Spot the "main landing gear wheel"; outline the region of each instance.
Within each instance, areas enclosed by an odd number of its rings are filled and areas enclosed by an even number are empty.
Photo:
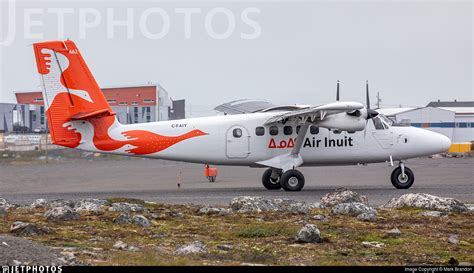
[[[305,183],[305,179],[303,175],[300,171],[293,169],[289,170],[282,174],[280,183],[282,187],[285,191],[299,191],[303,188]]]
[[[263,174],[262,178],[262,182],[264,187],[269,190],[277,190],[281,189],[280,181],[281,179],[281,173],[277,178],[273,178],[271,177],[272,173],[272,169],[267,169]]]
[[[409,188],[413,185],[414,181],[414,175],[412,171],[412,170],[407,167],[404,167],[404,169],[405,175],[403,175],[401,167],[396,167],[392,172],[391,177],[391,181],[394,187],[398,189],[407,189]]]

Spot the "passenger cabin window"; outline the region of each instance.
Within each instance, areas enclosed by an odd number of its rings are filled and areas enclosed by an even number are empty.
[[[255,132],[257,136],[263,136],[265,133],[265,128],[263,127],[256,127]]]
[[[233,130],[233,135],[235,138],[239,138],[242,137],[242,130],[238,128],[237,128]]]
[[[285,135],[292,135],[293,131],[293,127],[291,126],[284,126],[283,130]]]
[[[310,133],[313,134],[318,134],[319,132],[319,127],[312,125],[310,128]]]
[[[278,135],[278,131],[279,131],[277,126],[271,126],[269,129],[270,136],[271,135],[273,136]]]

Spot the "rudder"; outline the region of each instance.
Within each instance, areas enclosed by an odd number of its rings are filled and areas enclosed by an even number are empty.
[[[111,116],[115,115],[86,64],[74,42],[69,41],[56,41],[37,43],[33,44],[37,65],[37,69],[42,79],[43,95],[46,113],[48,120],[53,143],[59,145],[74,148],[80,145],[81,138],[80,134],[70,130],[67,125],[71,120],[85,119],[104,116]]]

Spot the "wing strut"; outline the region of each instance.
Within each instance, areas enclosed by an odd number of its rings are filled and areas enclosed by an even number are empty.
[[[291,152],[291,155],[298,155],[300,152],[301,148],[303,145],[306,134],[310,125],[310,123],[309,122],[305,122],[300,129],[298,133],[297,138],[295,142],[295,144]]]
[[[295,144],[291,152],[262,161],[255,163],[262,165],[278,169],[280,169],[284,172],[297,167],[301,166],[304,162],[300,154],[301,149],[303,145],[306,134],[311,123],[306,121],[299,130]]]

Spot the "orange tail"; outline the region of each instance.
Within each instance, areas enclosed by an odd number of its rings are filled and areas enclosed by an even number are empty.
[[[41,75],[43,88],[43,96],[45,103],[45,107],[53,143],[59,145],[74,148],[80,144],[81,136],[67,127],[68,122],[74,120],[105,116],[111,116],[115,115],[86,64],[74,42],[69,41],[56,41],[37,43],[33,45],[36,58],[38,72]]]

